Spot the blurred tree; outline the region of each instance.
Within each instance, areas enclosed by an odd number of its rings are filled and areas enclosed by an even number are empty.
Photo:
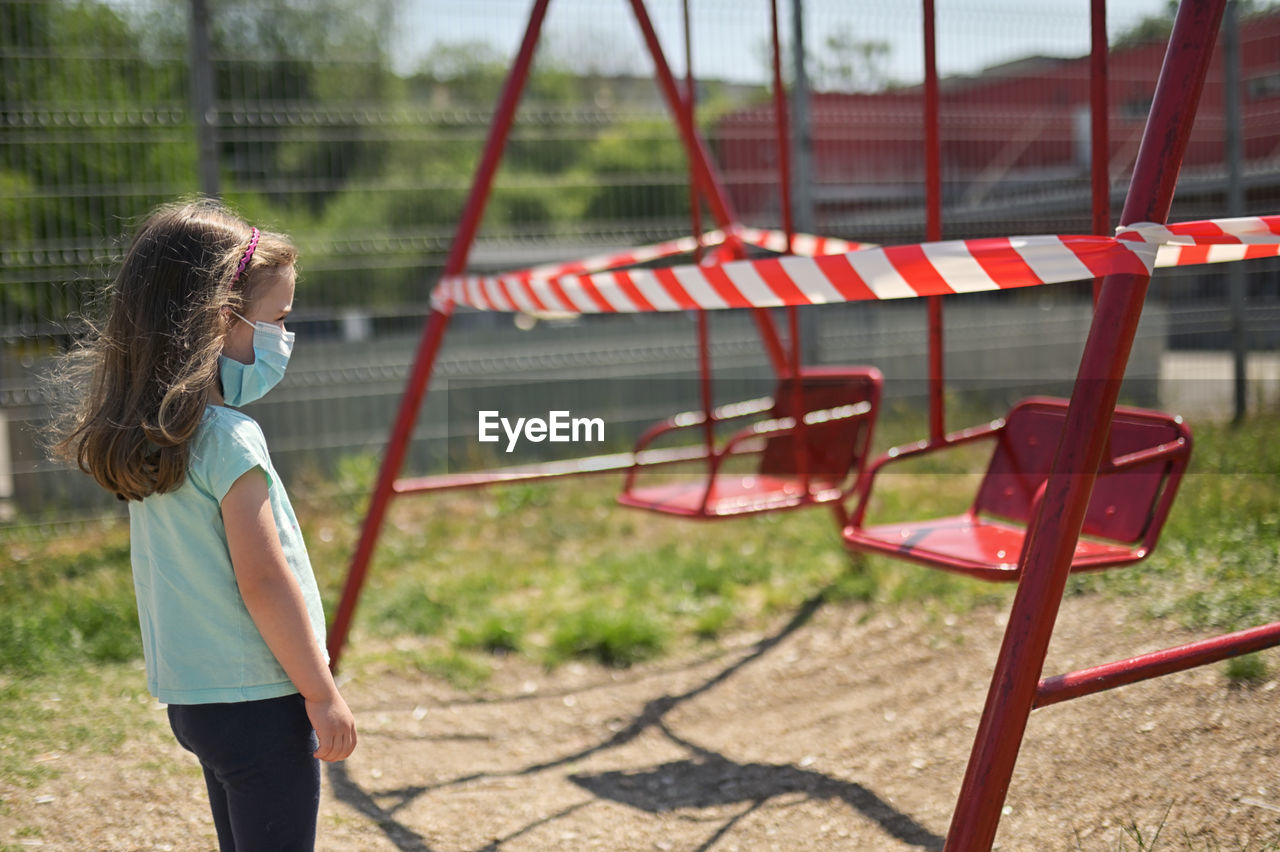
[[[664,118],[637,118],[619,122],[602,134],[587,150],[582,167],[596,184],[590,192],[582,215],[590,219],[613,220],[648,220],[687,216],[689,208],[689,185],[685,153],[670,121]]]
[[[893,46],[886,41],[860,38],[850,26],[844,24],[824,37],[818,50],[807,49],[805,66],[814,89],[825,91],[860,92],[881,91],[896,84],[888,72]],[[766,40],[757,43],[754,52],[767,80],[771,79],[773,58],[771,41]],[[793,68],[791,43],[781,45],[781,65],[784,81],[791,82]]]
[[[860,39],[852,29],[846,25],[828,34],[823,41],[823,51],[815,57],[811,66],[814,86],[829,91],[864,92],[880,91],[889,86],[891,82],[887,68],[892,48],[888,42],[881,40]]]
[[[129,20],[107,3],[81,2],[7,3],[0,9],[0,121],[6,128],[6,144],[0,147],[0,231],[11,260],[0,269],[0,318],[7,322],[59,321],[80,308],[96,272],[85,250],[102,242],[107,227],[128,220],[176,191],[166,180],[177,180],[177,191],[194,187],[191,133],[183,133],[179,142],[165,133],[182,120],[186,79],[181,67],[144,51]]]
[[[316,0],[303,4],[284,0],[220,3],[213,18],[212,40],[215,70],[215,97],[230,127],[222,139],[222,161],[233,183],[259,185],[273,204],[286,209],[299,207],[316,216],[364,162],[376,161],[382,153],[371,134],[376,109],[398,88],[385,45],[394,9],[393,0]]]
[[[1110,48],[1114,48],[1156,41],[1162,42],[1167,40],[1172,30],[1173,21],[1178,9],[1179,0],[1166,0],[1164,11],[1158,14],[1146,16],[1127,30],[1112,38]],[[1279,4],[1273,0],[1236,0],[1238,13],[1241,17],[1273,9]]]
[[[420,301],[453,232],[511,59],[486,42],[436,45],[411,74],[395,71],[389,54],[398,0],[218,0],[210,18],[221,173],[225,195],[245,216],[293,234],[303,251],[309,302],[329,306]],[[196,147],[189,106],[189,0],[20,0],[0,0],[0,113],[9,143],[0,147],[0,234],[7,261],[0,273],[0,323],[17,315],[62,319],[77,287],[50,286],[50,281],[96,281],[104,271],[77,246],[100,247],[156,204],[197,189]],[[664,229],[688,213],[685,156],[651,82],[634,69],[636,52],[608,49],[614,39],[601,37],[587,56],[575,39],[541,46],[486,214],[485,228],[545,235],[580,231],[583,219],[657,223]],[[48,259],[70,257],[61,268]]]

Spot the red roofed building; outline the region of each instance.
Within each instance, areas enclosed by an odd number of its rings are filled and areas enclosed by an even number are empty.
[[[1089,231],[1090,63],[1088,56],[1071,59],[1034,57],[990,68],[978,76],[943,79],[940,85],[940,117],[945,237],[977,236],[985,233]],[[923,234],[924,143],[922,86],[863,94],[815,93],[811,98],[812,158],[816,229],[827,234],[885,242],[919,239]],[[1240,25],[1244,168],[1251,212],[1273,212],[1280,200],[1280,12],[1243,19]],[[771,104],[727,114],[716,127],[716,151],[733,198],[746,222],[777,223],[780,215]],[[1109,55],[1109,164],[1115,216],[1135,158],[1165,49],[1163,42],[1117,48]],[[1225,215],[1223,72],[1220,44],[1200,104],[1179,187],[1177,219]]]

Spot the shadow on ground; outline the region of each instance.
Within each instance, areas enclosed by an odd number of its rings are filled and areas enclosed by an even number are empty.
[[[610,800],[651,813],[749,803],[749,808],[728,818],[699,849],[708,850],[743,818],[776,796],[800,794],[816,799],[844,801],[864,817],[878,823],[888,836],[924,850],[941,850],[944,840],[864,786],[790,765],[740,764],[681,738],[670,730],[664,720],[670,711],[717,686],[769,652],[810,620],[824,601],[825,591],[808,600],[778,633],[761,639],[747,654],[692,689],[678,695],[666,695],[648,701],[625,727],[595,746],[514,771],[474,773],[437,784],[386,790],[366,790],[352,779],[342,763],[329,765],[329,780],[336,797],[370,817],[401,852],[433,852],[425,838],[395,818],[398,812],[425,794],[479,780],[525,777],[583,760],[591,756],[623,745],[652,729],[693,753],[689,759],[639,769],[569,776],[569,780],[599,799]],[[590,804],[588,800],[535,821],[476,850],[488,852],[536,828],[559,820]]]

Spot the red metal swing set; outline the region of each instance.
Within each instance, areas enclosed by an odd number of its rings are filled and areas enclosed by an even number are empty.
[[[462,275],[529,69],[549,0],[535,0],[522,43],[506,82],[397,415],[328,642],[333,667],[338,664],[386,510],[394,496],[600,472],[627,472],[620,503],[703,520],[824,503],[836,511],[846,545],[988,579],[1017,581],[1016,596],[945,845],[946,850],[986,850],[992,845],[1030,711],[1043,706],[1280,644],[1280,622],[1062,675],[1040,677],[1069,572],[1129,564],[1151,553],[1190,455],[1190,433],[1178,417],[1116,405],[1150,279],[1157,249],[1141,249],[1145,233],[1159,230],[1170,243],[1197,246],[1175,264],[1280,254],[1280,217],[1253,221],[1247,234],[1232,220],[1164,227],[1226,0],[1184,0],[1179,7],[1120,221],[1120,238],[1021,238],[1018,259],[1010,260],[1013,241],[974,241],[963,245],[963,262],[984,267],[974,290],[1089,278],[1052,271],[1030,260],[1041,241],[1073,250],[1077,267],[1101,276],[1094,284],[1095,314],[1070,400],[1035,398],[1017,404],[1006,417],[985,426],[947,434],[942,397],[942,293],[966,291],[946,275],[957,255],[941,239],[941,193],[933,0],[924,1],[927,245],[872,252],[843,243],[828,257],[746,261],[744,243],[780,242],[739,226],[692,118],[692,86],[683,94],[664,57],[643,0],[629,0],[688,154],[693,181],[695,234],[701,196],[721,230],[694,242],[699,265],[639,274],[620,270],[635,255],[487,279],[469,279]],[[545,301],[586,311],[751,308],[779,383],[773,398],[720,407],[711,406],[705,312],[699,311],[703,410],[667,419],[644,435],[634,452],[488,472],[402,479],[399,474],[454,303],[510,310],[541,306]],[[930,434],[927,440],[883,454],[863,470],[882,381],[874,367],[818,368],[800,365],[796,304],[925,294],[929,305]],[[994,442],[992,459],[971,509],[958,517],[867,527],[865,515],[875,477],[887,464],[978,440]],[[1105,0],[1092,0],[1093,231],[1110,232],[1107,157]],[[639,477],[651,467],[685,461],[705,462],[708,476],[698,484],[646,486]],[[778,57],[776,0],[771,0],[774,36],[774,82],[783,200],[788,198],[785,104]],[[925,257],[926,283],[888,296],[902,278],[878,270],[916,262]],[[701,431],[705,444],[654,451],[649,441],[682,430]],[[731,476],[720,468],[728,458],[749,451],[759,455],[755,472]],[[783,346],[767,306],[788,306],[790,353]],[[758,418],[717,445],[715,426],[740,417]],[[788,252],[800,245],[784,203],[784,245]],[[1209,258],[1217,244],[1254,243],[1228,257]],[[768,298],[752,299],[750,290],[763,280]]]

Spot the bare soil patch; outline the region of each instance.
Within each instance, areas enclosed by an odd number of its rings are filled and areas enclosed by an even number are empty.
[[[621,671],[572,664],[550,672],[516,659],[503,659],[483,696],[462,694],[436,681],[371,670],[350,672],[344,689],[361,725],[361,745],[349,761],[326,769],[319,849],[335,852],[529,850],[937,850],[942,846],[1003,630],[1004,610],[981,609],[947,623],[925,615],[869,613],[861,607],[812,605],[765,634],[740,636],[707,653]],[[1234,688],[1215,665],[1043,709],[1033,713],[1009,793],[996,848],[1008,850],[1140,850],[1160,830],[1157,849],[1280,849],[1280,692],[1275,681],[1250,689]],[[113,756],[62,755],[59,775],[34,790],[0,791],[8,805],[0,815],[0,848],[99,850],[209,849],[216,846],[198,770],[171,738],[157,709],[154,722]],[[1186,631],[1126,616],[1126,604],[1088,596],[1065,601],[1046,672],[1059,672],[1193,639]]]

